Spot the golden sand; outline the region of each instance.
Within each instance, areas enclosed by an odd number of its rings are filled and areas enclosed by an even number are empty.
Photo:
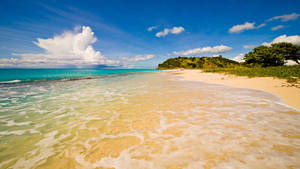
[[[270,92],[282,98],[284,103],[293,107],[300,109],[300,89],[287,83],[286,80],[269,77],[260,77],[250,78],[231,75],[220,74],[216,73],[205,73],[198,70],[183,70],[179,72],[175,72],[177,73],[181,80],[192,81],[198,81],[217,84],[233,86],[235,87],[255,89]]]
[[[88,169],[92,168],[103,169],[194,169],[203,168],[207,169],[214,168],[300,168],[300,151],[299,127],[300,113],[279,104],[277,99],[271,94],[253,90],[233,88],[224,86],[189,82],[175,80],[174,75],[167,72],[163,72],[146,76],[142,82],[148,84],[144,85],[136,82],[140,86],[132,88],[124,99],[113,99],[100,106],[93,102],[87,102],[80,107],[81,113],[70,121],[65,121],[71,125],[58,127],[57,132],[52,132],[44,136],[38,144],[40,149],[27,153],[25,158],[6,163],[17,168],[25,164],[34,168],[81,168]],[[130,80],[127,84],[122,83],[128,91],[133,84]],[[47,154],[52,153],[48,158]],[[95,92],[91,91],[90,95]]]

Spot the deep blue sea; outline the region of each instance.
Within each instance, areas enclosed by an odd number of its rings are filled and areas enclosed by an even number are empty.
[[[103,76],[121,74],[133,73],[136,72],[155,71],[155,69],[0,69],[0,84],[16,83],[23,82],[29,82],[43,80],[56,80],[67,79],[65,80],[71,79],[90,78],[94,78],[98,76]]]

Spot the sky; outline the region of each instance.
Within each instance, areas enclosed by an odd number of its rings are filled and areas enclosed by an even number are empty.
[[[82,1],[68,0],[28,0],[24,1],[14,0],[0,0],[0,68],[12,67],[17,68],[90,68],[102,65],[115,68],[156,68],[158,64],[171,57],[184,56],[212,56],[220,55],[224,57],[240,61],[243,55],[260,45],[267,45],[278,42],[290,42],[300,46],[300,0],[294,0],[212,0],[186,0],[182,1],[172,0],[151,0],[147,1],[139,0],[124,0],[94,1],[86,0]]]

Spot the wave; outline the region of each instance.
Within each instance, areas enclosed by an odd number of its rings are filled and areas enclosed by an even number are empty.
[[[21,82],[21,80],[12,80],[10,81],[0,81],[0,84],[4,84],[17,83]]]
[[[5,87],[17,86],[21,85],[25,85],[32,84],[30,85],[37,84],[55,82],[63,82],[74,81],[85,80],[100,79],[117,77],[124,76],[124,77],[138,73],[147,73],[146,71],[144,72],[131,72],[116,74],[109,74],[97,75],[81,77],[60,78],[54,79],[56,78],[44,79],[30,79],[18,80],[4,81],[0,81],[0,88]]]

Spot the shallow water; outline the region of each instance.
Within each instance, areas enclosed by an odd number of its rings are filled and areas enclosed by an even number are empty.
[[[158,72],[160,73],[138,73],[72,81],[52,81],[8,86],[0,88],[0,168],[114,168],[118,169],[145,168],[277,168],[300,168],[300,113],[293,109],[282,104],[280,99],[272,94],[254,90],[228,87],[203,83],[177,81],[170,73]]]

